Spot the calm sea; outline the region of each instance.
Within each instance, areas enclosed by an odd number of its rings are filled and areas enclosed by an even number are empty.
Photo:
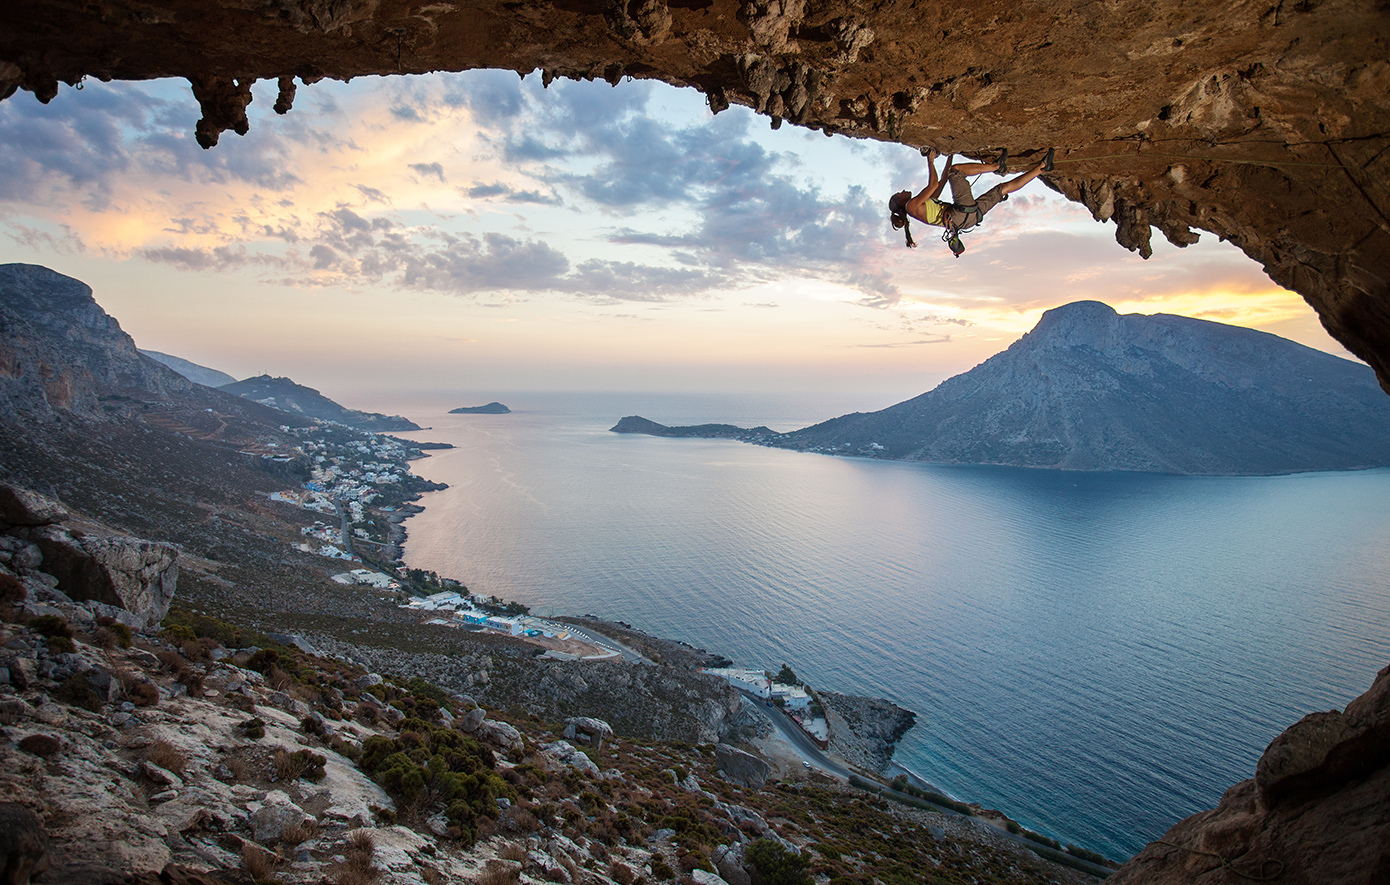
[[[922,465],[801,454],[720,441],[660,439],[607,432],[622,415],[638,414],[670,425],[714,421],[792,429],[849,410],[812,404],[715,398],[514,394],[500,398],[516,411],[506,416],[447,416],[446,407],[414,410],[410,417],[434,428],[410,436],[458,445],[416,464],[416,472],[452,487],[424,498],[426,512],[408,522],[407,562],[549,613],[594,613],[728,655],[741,664],[774,668],[784,662],[816,686],[889,698],[920,716],[896,755],[900,763],[958,798],[1002,809],[1037,831],[1121,859],[1190,813],[1214,806],[1225,788],[1249,776],[1268,741],[1307,712],[1344,707],[1390,662],[1390,470],[1252,478],[1204,478]],[[497,397],[495,393],[449,403],[471,406]]]

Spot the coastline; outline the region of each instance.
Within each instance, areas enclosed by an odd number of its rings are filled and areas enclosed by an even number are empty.
[[[902,734],[893,740],[884,766],[872,769],[859,766],[841,756],[837,757],[870,778],[876,790],[894,792],[891,785],[894,778],[903,777],[913,790],[944,797],[952,806],[960,806],[958,812],[998,831],[1018,833],[1019,825],[1008,815],[956,797],[892,758]],[[648,641],[672,650],[681,649],[684,656],[706,658],[705,666],[719,666],[715,661],[731,664],[731,659],[695,647],[684,641],[650,634],[623,620],[599,618],[593,615],[570,614],[551,617],[555,621],[571,622],[592,628],[601,625],[617,629],[621,633],[607,638],[628,644],[630,640],[622,634],[640,634]],[[427,507],[420,503],[411,503],[393,518],[393,529],[400,532],[399,547],[402,567],[408,533],[404,521],[427,511]],[[641,654],[647,654],[647,649],[637,642],[636,647]],[[908,792],[899,796],[911,802]],[[798,777],[800,771],[793,771],[792,778]],[[422,496],[416,496],[414,501],[418,502]]]

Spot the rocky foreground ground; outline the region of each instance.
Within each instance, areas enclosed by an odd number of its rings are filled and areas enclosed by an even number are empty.
[[[771,782],[766,762],[729,744],[636,737],[583,710],[582,693],[564,718],[483,708],[473,697],[416,676],[380,674],[340,658],[311,654],[220,619],[170,605],[177,551],[128,538],[100,538],[60,524],[67,516],[56,502],[8,488],[0,496],[0,869],[10,883],[270,883],[321,885],[555,882],[588,885],[681,882],[690,885],[834,882],[1036,883],[1081,881],[1081,875],[1047,863],[968,819],[907,808],[802,772],[796,781]],[[665,668],[610,665],[603,678],[639,673],[677,678]],[[63,540],[63,555],[46,556],[36,537]],[[486,689],[494,679],[466,669],[472,689]]]

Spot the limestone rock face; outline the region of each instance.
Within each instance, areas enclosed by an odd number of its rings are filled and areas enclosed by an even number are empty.
[[[1390,790],[1390,669],[1381,670],[1370,690],[1340,711],[1310,714],[1273,740],[1257,764],[1255,776],[1228,789],[1217,808],[1185,819],[1131,860],[1107,881],[1118,885],[1175,885],[1194,881],[1219,868],[1223,858],[1242,876],[1271,878],[1297,885],[1334,885],[1390,881],[1390,821],[1385,812]]]
[[[1331,334],[1373,367],[1390,390],[1390,200],[1383,187],[1390,169],[1390,79],[1384,5],[1363,0],[1290,3],[1259,2],[1104,4],[1072,0],[1031,7],[995,0],[966,4],[773,0],[517,3],[502,0],[243,3],[230,0],[148,0],[136,6],[50,0],[17,4],[0,35],[0,97],[24,88],[46,103],[57,95],[59,81],[185,77],[204,112],[194,128],[199,144],[212,147],[227,128],[244,135],[254,80],[278,79],[277,112],[291,109],[299,81],[490,67],[587,79],[653,78],[702,90],[716,113],[734,102],[804,127],[984,157],[1005,146],[1024,163],[1056,145],[1059,162],[1048,183],[1114,227],[1119,244],[1148,256],[1153,228],[1177,246],[1193,243],[1201,229],[1230,240],[1263,266],[1275,282],[1304,294]],[[80,396],[81,379],[56,379],[52,397]]]
[[[96,417],[104,413],[103,398],[141,398],[190,390],[191,382],[171,370],[139,354],[131,337],[94,301],[90,286],[38,265],[0,264],[0,378],[0,418],[13,421],[19,414],[42,419],[64,411]]]
[[[65,509],[57,502],[29,490],[9,485],[0,485],[0,523],[16,526],[39,526],[50,525],[64,520],[68,515]]]
[[[85,537],[79,540],[60,527],[48,526],[35,531],[31,537],[43,554],[43,570],[58,579],[57,589],[76,601],[91,600],[124,609],[134,615],[141,629],[159,623],[167,613],[177,587],[179,550],[174,545],[124,537]]]
[[[716,745],[716,767],[731,781],[752,790],[760,789],[764,786],[771,771],[770,765],[765,761],[753,755],[726,744],[721,743]]]
[[[882,771],[887,768],[897,744],[916,722],[916,714],[884,699],[853,696],[822,690],[817,693],[825,708],[829,726],[831,750],[850,762],[872,770]]]

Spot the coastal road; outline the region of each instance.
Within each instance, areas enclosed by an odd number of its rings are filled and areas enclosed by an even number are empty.
[[[343,499],[336,495],[334,497],[334,504],[341,521],[341,545],[346,553],[350,556],[356,555],[352,544],[351,525],[346,510],[343,505]]]
[[[610,648],[620,653],[624,661],[630,663],[636,663],[655,666],[655,662],[627,646],[608,636],[585,630],[567,622],[562,622],[558,625],[563,627],[570,633],[601,647]]]
[[[790,717],[777,707],[767,707],[763,698],[749,691],[738,689],[741,693],[765,712],[772,723],[802,756],[815,767],[848,783],[854,773],[844,766],[831,760]],[[988,828],[993,835],[1021,846],[1046,859],[1056,861],[1058,855],[1063,855],[1069,864],[1099,878],[1107,877],[1113,870],[1049,849],[1023,837],[978,820],[980,826]],[[922,803],[941,813],[977,820],[970,816],[888,787],[875,786],[879,792],[901,797],[911,803]],[[871,783],[867,778],[857,776],[859,784]]]
[[[815,768],[844,781],[848,781],[853,772],[844,766],[830,759],[800,727],[800,726],[776,706],[767,707],[765,699],[754,693],[743,689],[737,690],[761,709],[772,723],[800,755]]]

